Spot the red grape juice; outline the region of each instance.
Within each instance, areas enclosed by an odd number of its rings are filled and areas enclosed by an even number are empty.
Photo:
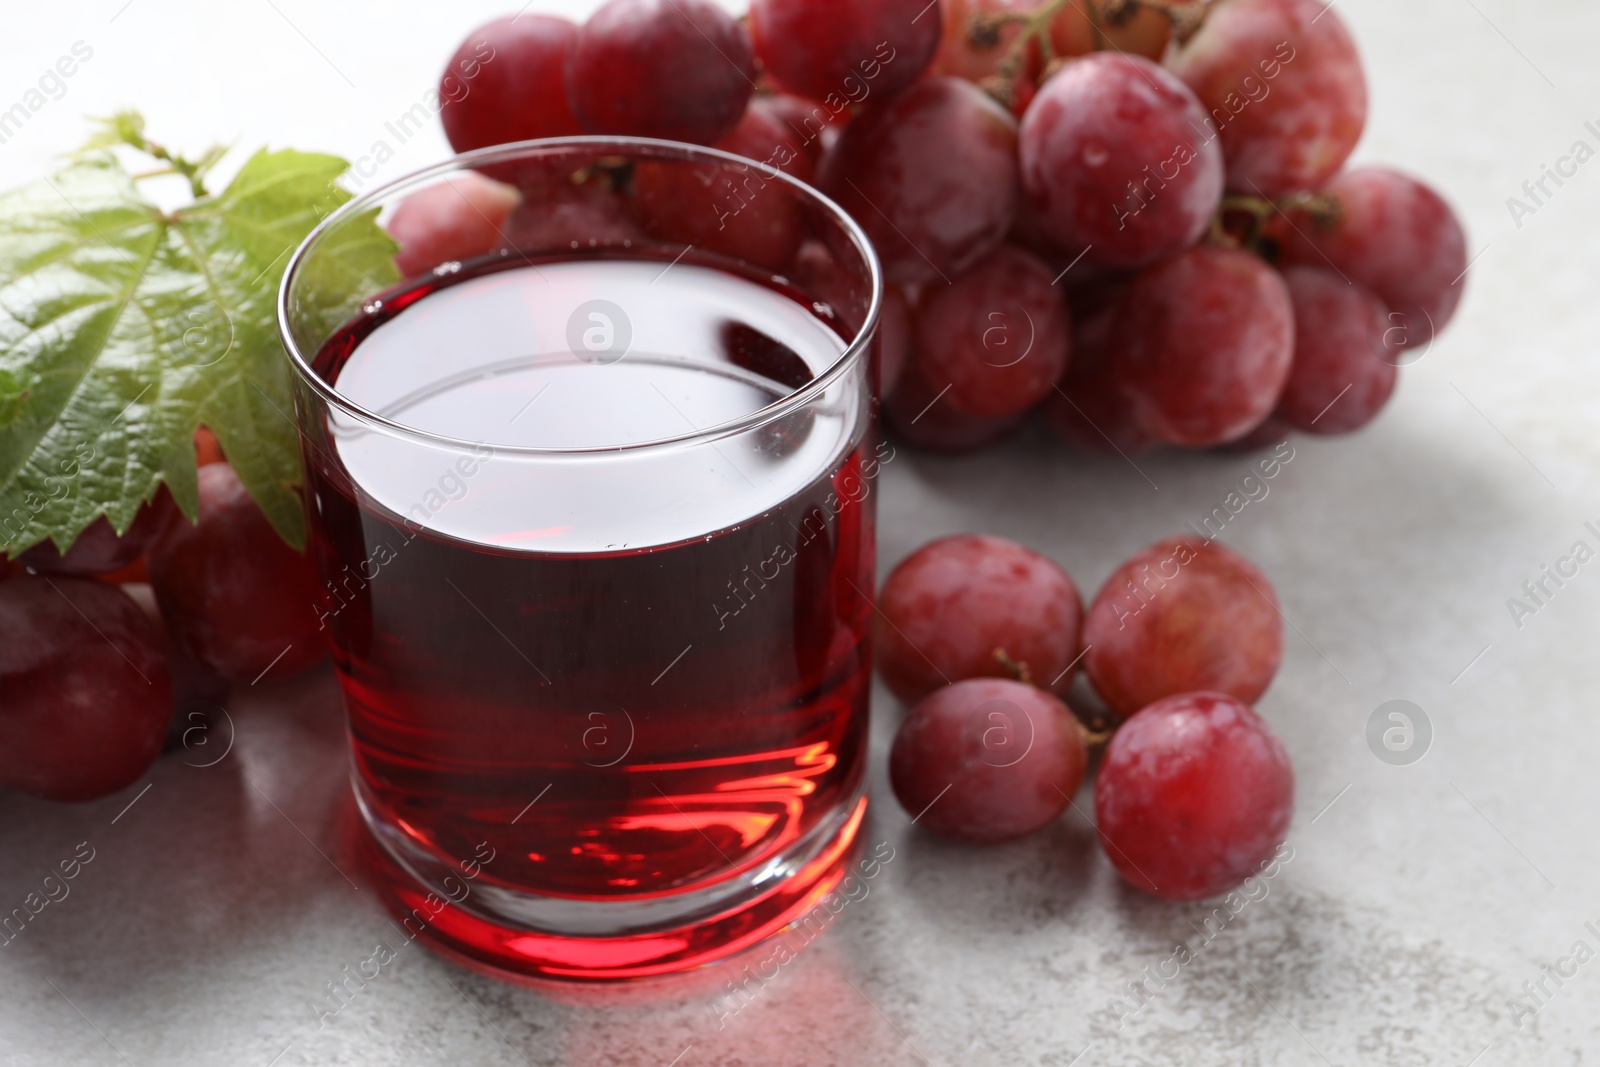
[[[780,279],[636,250],[630,255],[531,262],[504,255],[383,294],[325,344],[315,369],[346,398],[407,428],[475,444],[455,447],[335,416],[305,440],[313,537],[349,720],[359,800],[388,854],[429,883],[471,856],[488,857],[463,908],[529,931],[613,940],[718,915],[791,875],[859,823],[867,722],[870,596],[874,579],[874,476],[891,451],[874,445],[865,389],[845,389],[758,428],[708,441],[620,450],[745,418],[824,373],[847,347],[823,305],[814,305]]]

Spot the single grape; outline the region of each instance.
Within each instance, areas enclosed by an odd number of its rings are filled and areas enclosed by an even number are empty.
[[[644,136],[710,145],[731,133],[744,112],[755,82],[751,44],[736,20],[709,0],[609,0],[583,25],[567,56],[566,75],[567,96],[583,129],[588,133]]]
[[[1049,394],[1069,362],[1071,337],[1068,309],[1049,269],[1035,257],[1017,247],[1002,245],[950,284],[930,287],[921,297],[916,316],[916,348],[926,378],[934,384],[950,383],[949,401],[963,411],[986,417],[1002,417],[1024,413]]]
[[[1256,256],[1236,248],[1210,245],[1193,248],[1141,271],[1130,284],[1111,330],[1110,353],[1139,423],[1165,443],[1191,447],[1211,447],[1240,437],[1271,414],[1292,368],[1294,330],[1292,306],[1282,278]]]
[[[142,776],[162,750],[172,705],[172,683],[160,635],[137,605],[115,585],[76,576],[22,576],[0,582],[0,731],[0,783],[32,795],[59,801],[87,801],[116,792]]]
[[[1157,542],[1133,556],[1109,576],[1086,613],[1083,626],[1084,668],[1097,693],[1114,712],[1125,717],[1157,699],[1185,692],[1216,689],[1251,704],[1267,689],[1278,668],[1282,653],[1282,624],[1275,593],[1268,579],[1252,562],[1217,541],[1186,535]]]
[[[1117,310],[1114,300],[1089,313],[1073,317],[1072,361],[1043,407],[1047,423],[1062,440],[1090,453],[1131,457],[1151,451],[1160,443],[1137,421],[1130,401],[1120,382],[1108,348],[1110,331]]]
[[[791,138],[800,146],[814,166],[819,163],[826,149],[830,147],[851,117],[848,110],[834,110],[823,104],[789,93],[774,93],[755,97],[750,102],[751,110],[762,110],[783,124]]]
[[[877,391],[880,398],[889,395],[895,388],[910,356],[913,336],[913,313],[911,305],[903,290],[896,286],[885,285],[877,333],[879,352]]]
[[[940,41],[941,17],[938,0],[752,0],[749,17],[754,47],[765,71],[787,89],[841,111],[852,104],[887,99],[916,81],[931,63]]]
[[[1023,424],[1026,415],[1015,415],[997,418],[973,415],[955,406],[949,399],[950,384],[933,386],[924,375],[915,353],[902,370],[895,388],[884,401],[883,410],[886,421],[898,438],[917,448],[937,453],[956,454],[973,452],[1008,437]]]
[[[283,543],[228,463],[201,467],[198,476],[200,509],[197,523],[178,523],[151,554],[151,581],[163,616],[175,641],[194,659],[232,681],[253,682],[270,667],[275,678],[298,673],[321,661],[327,650],[319,619],[320,589],[312,560]]]
[[[575,135],[582,131],[568,103],[565,84],[565,63],[579,28],[570,20],[555,16],[526,13],[513,17],[494,20],[472,31],[453,54],[439,82],[440,118],[451,147],[458,152],[517,141]]]
[[[1368,289],[1390,309],[1390,347],[1421,349],[1450,321],[1461,297],[1468,264],[1464,232],[1449,205],[1430,187],[1391,168],[1371,166],[1350,169],[1338,175],[1321,191],[1337,205],[1331,220],[1311,209],[1275,216],[1267,231],[1280,245],[1282,263],[1330,268]]]
[[[875,645],[879,672],[888,688],[905,704],[918,700],[943,685],[969,678],[1026,676],[1025,681],[1062,693],[1070,682],[1067,672],[1079,657],[1082,608],[1079,592],[1065,571],[1041,554],[1006,539],[984,535],[960,535],[932,541],[903,560],[886,579],[879,595]]]
[[[1318,187],[1339,171],[1361,137],[1367,114],[1366,83],[1356,45],[1337,12],[1320,0],[1232,0],[1213,6],[1201,28],[1167,64],[1197,95],[1217,127],[1227,165],[1227,185],[1233,191],[1271,197]]]
[[[418,277],[447,262],[468,260],[505,245],[507,222],[521,199],[517,189],[472,171],[459,171],[402,199],[385,226],[401,247],[395,257],[396,266],[406,277]]]
[[[1071,62],[1043,85],[1022,120],[1019,144],[1021,181],[1044,234],[1066,251],[1102,265],[1132,267],[1154,262],[1194,244],[1204,233],[1221,199],[1224,177],[1222,153],[1210,130],[1209,120],[1194,94],[1170,73],[1141,57],[1101,52]]]
[[[1335,434],[1356,430],[1370,422],[1387,403],[1395,388],[1398,373],[1385,337],[1388,325],[1386,308],[1373,294],[1327,270],[1310,267],[1291,267],[1282,274],[1293,304],[1295,327],[1295,353],[1293,367],[1274,416],[1291,427],[1310,433]]]
[[[891,785],[899,803],[921,826],[942,835],[977,844],[999,843],[1029,834],[1054,822],[1069,806],[1082,781],[1087,760],[1083,735],[1073,715],[1056,697],[1031,686],[1005,679],[970,679],[941,688],[921,700],[901,724],[890,752],[889,769]]]
[[[633,184],[638,212],[650,235],[727,255],[779,271],[791,263],[808,229],[802,200],[773,173],[778,170],[805,183],[813,179],[813,163],[783,124],[766,109],[751,106],[732,132],[714,147],[752,160],[750,164],[702,163],[643,160],[634,167]]]
[[[83,531],[63,555],[51,541],[42,542],[19,555],[20,562],[37,572],[88,575],[109,574],[129,566],[143,556],[181,514],[169,491],[163,485],[151,499],[137,510],[129,527],[121,536],[117,535],[109,520],[102,515]]]
[[[815,166],[797,138],[772,108],[758,101],[749,107],[733,131],[713,147],[744,157],[778,170],[800,181],[810,183],[814,178]]]
[[[596,248],[609,245],[627,246],[646,237],[630,199],[618,192],[597,173],[592,172],[576,183],[567,176],[541,175],[537,181],[527,172],[523,173],[523,198],[503,226],[507,245],[528,255]]]
[[[1016,120],[982,90],[957,78],[928,78],[893,100],[864,112],[846,127],[836,146],[825,157],[819,171],[819,185],[857,221],[873,241],[888,280],[905,285],[951,280],[1000,244],[1012,223],[1017,201]]]
[[[1171,696],[1147,706],[1125,722],[1112,737],[1098,771],[1095,786],[1096,821],[1108,858],[1123,877],[1143,891],[1170,900],[1196,900],[1223,894],[1264,869],[1284,840],[1292,817],[1294,778],[1287,751],[1269,727],[1244,703],[1221,693],[1198,692]]]

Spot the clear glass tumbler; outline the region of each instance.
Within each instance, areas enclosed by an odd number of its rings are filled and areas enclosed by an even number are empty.
[[[405,931],[468,963],[504,974],[621,980],[676,970],[724,956],[780,930],[816,904],[836,883],[864,813],[876,474],[892,453],[875,439],[873,334],[882,292],[877,264],[863,233],[832,203],[775,167],[704,148],[640,139],[568,138],[471,152],[360,197],[329,216],[294,255],[280,293],[280,328],[294,367],[311,535],[350,733],[354,786],[381,884]],[[377,221],[403,240],[392,262]]]

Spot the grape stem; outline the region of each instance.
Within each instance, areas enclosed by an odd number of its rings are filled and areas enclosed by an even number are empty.
[[[197,199],[202,199],[209,195],[203,179],[228,150],[225,146],[213,146],[197,159],[191,160],[176,154],[163,145],[147,138],[136,124],[121,124],[116,129],[121,142],[167,164],[167,166],[133,175],[138,179],[174,174],[182,175],[189,182],[192,195]]]
[[[1087,749],[1092,753],[1099,751],[1108,743],[1119,724],[1100,715],[1096,716],[1091,724],[1087,724],[1074,712],[1073,720]],[[993,658],[1018,682],[1025,685],[1033,685],[1031,672],[1026,662],[1014,660],[1003,647],[996,647],[992,653]]]
[[[1054,74],[1068,57],[1056,56],[1050,30],[1057,16],[1068,6],[1084,10],[1093,28],[1098,49],[1115,48],[1105,30],[1123,26],[1143,10],[1155,11],[1168,19],[1174,37],[1180,44],[1186,42],[1203,24],[1212,0],[1080,0],[1057,0],[1044,0],[1033,9],[1019,12],[997,12],[975,11],[968,17],[967,40],[974,49],[998,48],[1004,27],[1015,25],[1023,28],[1010,45],[995,74],[981,80],[978,84],[1008,108],[1015,103],[1015,81],[1021,72],[1030,46],[1036,46],[1043,62],[1042,80]]]
[[[1013,660],[1003,647],[998,647],[993,650],[992,657],[1020,683],[1027,685],[1032,685],[1031,673],[1027,663]]]
[[[1234,243],[1258,253],[1265,224],[1274,214],[1300,212],[1308,216],[1317,227],[1324,228],[1333,224],[1339,216],[1340,206],[1337,200],[1327,195],[1300,191],[1283,198],[1270,198],[1246,195],[1224,196],[1212,220],[1210,234],[1212,241],[1220,243]],[[1228,214],[1242,214],[1249,217],[1249,225],[1243,237],[1236,239],[1225,229],[1224,220]]]
[[[1075,716],[1074,719],[1084,744],[1092,755],[1100,751],[1109,743],[1119,724],[1099,718],[1092,724],[1087,724]]]

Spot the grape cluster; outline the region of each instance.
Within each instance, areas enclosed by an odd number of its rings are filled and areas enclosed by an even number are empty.
[[[318,584],[310,558],[287,547],[246,492],[208,430],[197,435],[199,521],[187,522],[165,487],[143,506],[120,536],[104,517],[94,522],[64,553],[48,542],[22,552],[14,564],[0,559],[0,733],[0,785],[53,800],[84,801],[111,794],[142,777],[171,738],[178,737],[225,694],[229,683],[254,683],[270,668],[276,678],[307,670],[327,654],[317,612]]]
[[[444,130],[458,151],[535,137],[585,133],[667,137],[716,146],[813,182],[855,218],[877,248],[891,295],[878,357],[886,423],[912,446],[966,452],[1009,436],[1035,408],[1070,445],[1127,456],[1161,446],[1247,449],[1294,431],[1343,434],[1371,422],[1394,392],[1397,368],[1417,358],[1455,313],[1467,265],[1464,234],[1447,204],[1423,183],[1386,167],[1343,168],[1367,120],[1367,84],[1354,41],[1337,12],[1318,0],[757,0],[743,21],[702,0],[609,0],[583,26],[544,14],[497,20],[475,30],[453,55],[442,84]],[[648,235],[723,253],[793,277],[821,273],[793,197],[731,188],[739,179],[676,165],[638,166],[628,196],[605,184],[546,181],[488,170],[509,185],[463,178],[461,191],[425,190],[392,218],[407,273],[510,244],[578,247]],[[470,93],[447,91],[473,70]]]
[[[974,844],[1004,841],[1047,827],[1072,805],[1094,748],[1105,746],[1094,788],[1097,829],[1111,863],[1134,886],[1169,899],[1198,899],[1228,891],[1261,866],[1284,840],[1293,806],[1293,773],[1283,746],[1251,707],[1272,681],[1282,656],[1282,620],[1271,583],[1250,561],[1215,541],[1180,536],[1150,545],[1113,571],[1085,611],[1066,571],[1034,551],[999,537],[962,535],[931,542],[902,561],[882,584],[876,637],[879,677],[910,709],[896,736],[888,767],[895,797],[920,826]],[[1078,666],[1109,712],[1092,733],[1063,701]]]

